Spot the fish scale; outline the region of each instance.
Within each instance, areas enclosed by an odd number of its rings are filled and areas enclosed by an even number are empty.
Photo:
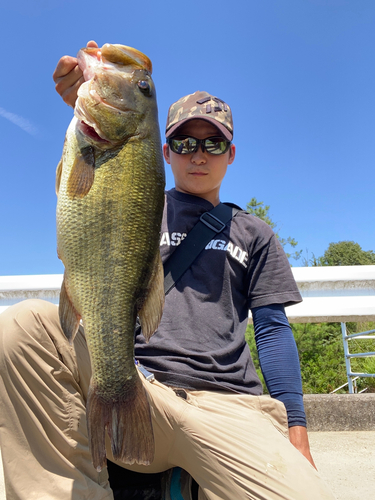
[[[71,267],[66,267],[67,274],[72,292],[73,301],[82,313],[93,366],[94,378],[103,378],[99,371],[100,364],[106,366],[110,362],[105,360],[105,352],[115,352],[124,354],[116,358],[130,362],[126,358],[130,356],[133,361],[133,350],[125,349],[126,344],[119,342],[110,332],[100,335],[91,334],[91,329],[98,329],[101,322],[101,312],[110,304],[112,325],[133,324],[135,296],[130,302],[133,306],[126,311],[124,298],[137,292],[134,281],[150,267],[137,257],[145,254],[145,247],[150,246],[149,234],[154,231],[154,227],[148,228],[138,222],[145,219],[149,210],[149,205],[144,203],[143,186],[128,181],[132,179],[132,168],[124,168],[117,160],[112,158],[107,163],[98,166],[95,175],[95,182],[89,193],[83,200],[69,200],[65,192],[59,193],[65,205],[72,204],[68,212],[72,216],[63,218],[69,235],[67,245],[74,258]],[[121,202],[117,205],[116,215],[107,205],[112,205],[112,200],[118,196],[116,191],[120,185],[134,185],[134,190],[127,189],[127,203]],[[94,288],[103,288],[107,279],[116,280],[116,284],[108,287],[104,296],[105,304],[90,292]],[[111,213],[115,215],[111,221],[101,224],[102,215]],[[105,314],[105,330],[111,330],[108,326],[109,316]],[[101,358],[92,354],[98,349],[102,353]],[[123,154],[123,162],[128,165],[126,154]],[[103,253],[112,256],[103,261]],[[64,252],[65,245],[61,244],[58,250]],[[142,215],[141,210],[143,206],[148,208]],[[114,346],[103,350],[103,345]],[[108,237],[108,226],[110,226],[110,232],[112,237]],[[129,224],[129,218],[134,220],[134,224]],[[100,190],[101,184],[106,186],[104,190]],[[129,252],[132,258],[129,265]],[[113,177],[117,177],[116,182],[113,182]],[[136,161],[133,154],[131,160]],[[151,178],[146,175],[146,181]],[[61,233],[64,228],[58,228]],[[97,358],[102,361],[97,364]]]
[[[57,171],[58,200],[57,209],[57,229],[58,253],[65,266],[64,279],[60,299],[60,320],[66,337],[72,342],[81,318],[83,323],[92,365],[92,372],[87,407],[89,440],[94,466],[100,469],[105,463],[105,431],[110,435],[113,457],[128,463],[150,464],[153,458],[154,446],[151,418],[147,397],[134,363],[134,330],[137,313],[147,340],[157,328],[161,317],[164,299],[163,274],[159,250],[160,229],[164,199],[164,171],[155,95],[149,71],[140,69],[140,53],[128,47],[106,45],[101,50],[103,56],[108,54],[112,62],[96,64],[94,70],[95,78],[86,82],[80,90],[74,118],[68,129],[62,158]],[[140,75],[143,88],[145,80],[154,92],[145,97],[138,87],[136,76]],[[92,54],[92,48],[88,54],[81,51],[81,66]],[[95,136],[105,130],[105,139]],[[121,122],[116,111],[116,105],[121,111]],[[101,77],[105,78],[105,85],[99,85]],[[113,145],[111,141],[111,126],[113,122]],[[126,65],[120,60],[125,53]],[[111,83],[116,91],[111,93]],[[121,141],[121,125],[124,130]],[[93,88],[96,93],[93,101]]]

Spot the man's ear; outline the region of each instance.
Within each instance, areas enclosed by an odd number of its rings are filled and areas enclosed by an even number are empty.
[[[234,144],[231,144],[229,151],[229,154],[228,165],[233,163],[233,162],[235,158],[236,149]]]
[[[169,165],[170,163],[170,149],[168,144],[164,144],[163,147],[163,155],[165,160]]]

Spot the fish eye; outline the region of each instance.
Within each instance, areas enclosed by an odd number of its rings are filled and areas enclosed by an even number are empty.
[[[149,83],[145,80],[139,80],[137,83],[139,88],[143,94],[144,94],[149,97],[151,96],[151,88]]]

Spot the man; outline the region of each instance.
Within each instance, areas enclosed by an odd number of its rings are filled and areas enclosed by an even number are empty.
[[[297,350],[283,307],[301,300],[286,257],[271,229],[263,221],[240,211],[217,238],[210,242],[167,296],[162,320],[158,330],[147,345],[141,333],[136,336],[135,351],[136,359],[156,376],[152,383],[141,376],[151,404],[155,442],[155,459],[149,467],[116,463],[135,472],[156,473],[179,467],[188,472],[199,485],[198,500],[268,499],[312,500],[333,498],[314,468],[307,437]],[[78,332],[72,349],[62,334],[56,307],[42,301],[29,301],[9,308],[0,318],[0,337],[3,343],[0,360],[2,412],[0,430],[8,499],[112,499],[105,471],[99,473],[93,469],[88,448],[85,418],[85,404],[90,376],[90,365],[83,329]],[[225,102],[205,92],[196,92],[177,101],[169,110],[166,131],[167,143],[163,146],[164,159],[171,165],[176,187],[166,194],[160,249],[164,263],[203,214],[220,203],[220,187],[227,169],[235,156],[231,110]],[[74,105],[78,89],[83,80],[75,59],[66,56],[60,60],[54,74],[57,90],[68,104]],[[256,374],[244,336],[249,307],[252,311],[261,367],[272,398],[261,396],[261,384]]]

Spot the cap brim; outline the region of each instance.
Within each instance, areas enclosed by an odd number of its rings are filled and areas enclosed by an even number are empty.
[[[213,124],[224,136],[227,140],[231,141],[233,138],[233,134],[223,125],[219,122],[213,118],[204,116],[193,116],[180,121],[167,130],[165,135],[167,139],[179,128],[185,123],[189,121],[196,120],[202,120],[207,121]]]

